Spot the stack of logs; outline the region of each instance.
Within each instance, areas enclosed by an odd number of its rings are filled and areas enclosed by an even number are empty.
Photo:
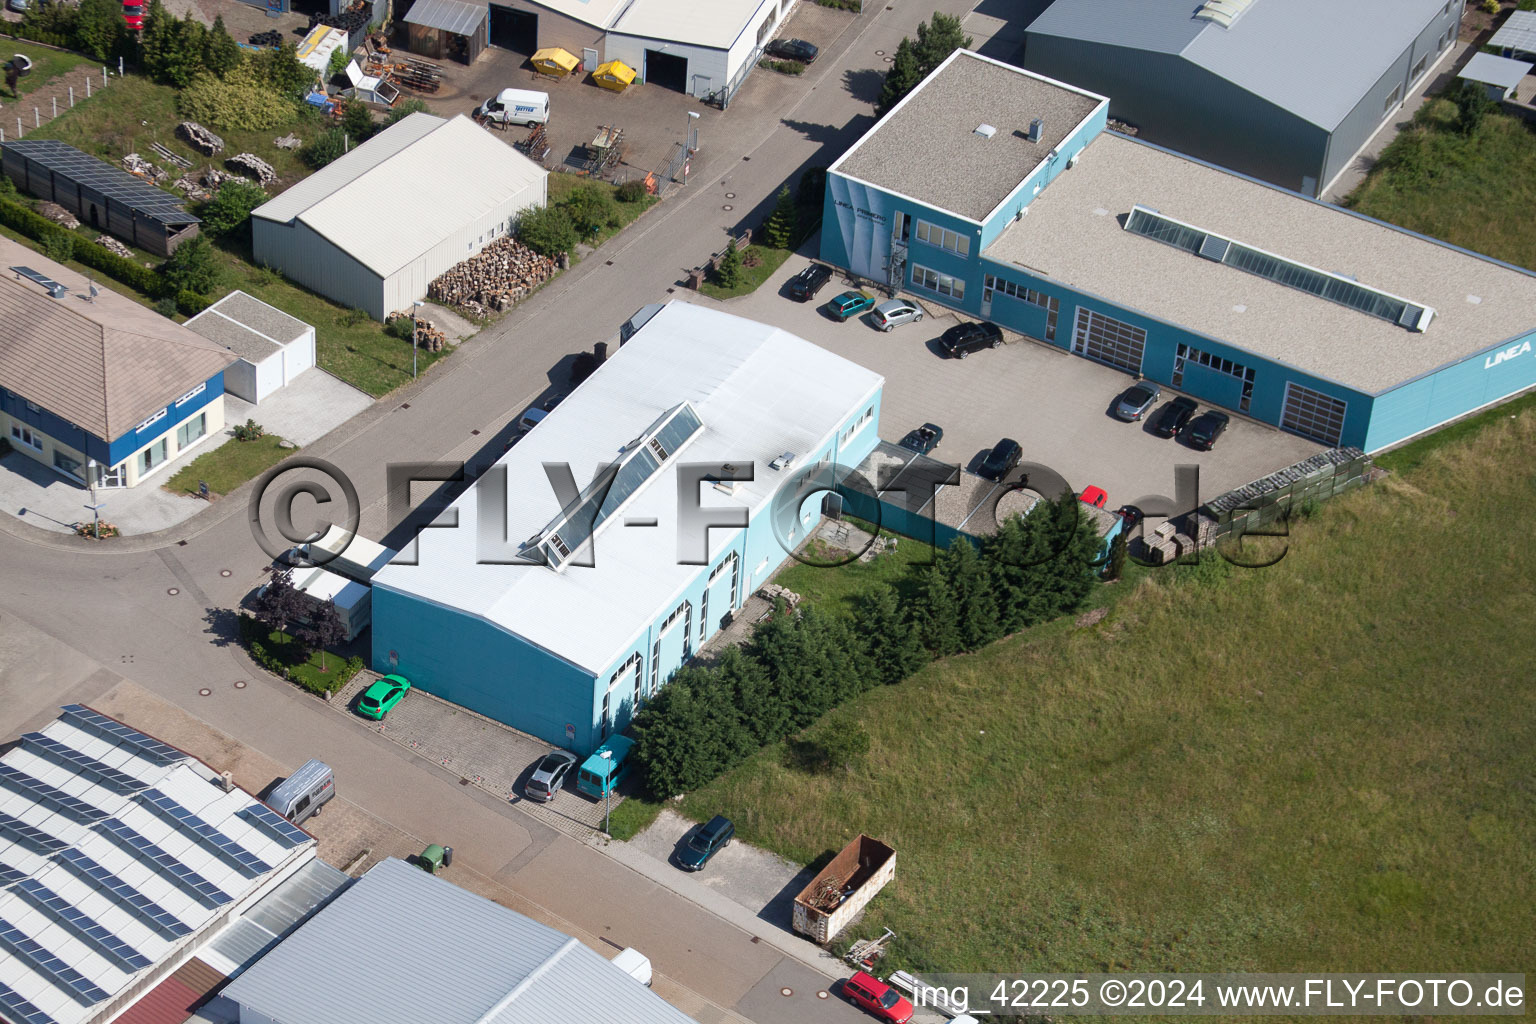
[[[430,320],[417,318],[415,343],[418,348],[437,353],[444,348],[447,342],[445,333]],[[412,314],[409,309],[388,314],[385,323],[389,324],[402,319],[409,320]]]
[[[539,255],[509,236],[504,236],[488,245],[477,255],[456,265],[431,283],[428,288],[428,297],[434,301],[453,306],[461,306],[472,301],[492,310],[503,311],[508,310],[555,274],[558,264],[552,259]]]

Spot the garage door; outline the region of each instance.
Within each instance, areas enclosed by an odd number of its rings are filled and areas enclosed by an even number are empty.
[[[1077,354],[1111,365],[1136,375],[1140,374],[1147,333],[1142,329],[1079,306],[1077,313],[1073,350]]]
[[[1287,381],[1281,424],[1283,428],[1330,446],[1337,445],[1341,435],[1347,403],[1339,399]]]
[[[685,57],[668,54],[655,50],[647,49],[645,53],[646,57],[645,80],[646,85],[654,85],[680,92],[687,93],[688,77],[688,61]]]
[[[515,10],[501,4],[489,4],[488,41],[490,45],[531,56],[537,50],[538,16],[531,12]]]

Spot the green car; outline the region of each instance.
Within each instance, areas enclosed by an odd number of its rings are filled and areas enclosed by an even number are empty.
[[[381,720],[402,700],[404,695],[411,687],[411,682],[398,675],[387,675],[375,681],[359,699],[358,710],[363,716],[376,720]]]
[[[851,290],[840,294],[831,300],[826,308],[832,317],[841,322],[861,314],[873,308],[875,304],[875,298],[867,293],[856,290]]]

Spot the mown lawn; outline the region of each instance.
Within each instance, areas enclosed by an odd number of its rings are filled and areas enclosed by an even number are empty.
[[[92,88],[102,84],[99,74],[101,66],[89,57],[71,52],[57,50],[12,38],[5,38],[3,45],[7,55],[3,60],[10,61],[10,54],[23,54],[32,60],[33,66],[31,72],[18,80],[17,87],[22,98],[58,77],[85,66],[98,72]],[[77,104],[84,96],[83,78],[77,74],[76,91]],[[13,99],[13,93],[0,84],[0,95]],[[61,110],[67,107],[67,97],[59,99]],[[51,105],[42,111],[44,116],[50,116]],[[10,113],[12,118],[21,114],[21,110],[15,110]]]
[[[1470,135],[1463,136],[1455,130],[1456,106],[1441,98],[1423,105],[1412,123],[1386,149],[1366,180],[1345,199],[1343,205],[1359,212],[1526,268],[1536,268],[1536,224],[1531,211],[1536,208],[1536,132],[1520,118],[1501,114],[1488,114]]]
[[[1145,571],[1094,594],[1108,615],[1091,627],[1070,618],[929,667],[902,685],[870,691],[852,706],[873,741],[863,768],[833,777],[787,768],[782,746],[768,749],[683,802],[688,815],[729,815],[743,838],[806,864],[862,831],[887,839],[899,853],[897,877],[849,939],[893,929],[900,937],[888,966],[964,971],[1075,970],[1430,971],[1461,963],[1518,971],[1536,955],[1536,815],[1531,814],[1531,779],[1536,776],[1536,690],[1530,686],[1536,550],[1515,515],[1536,499],[1536,409],[1496,409],[1476,435],[1410,453],[1415,467],[1341,499],[1292,529],[1287,557],[1269,570],[1236,570],[1209,559],[1199,566]]]
[[[706,280],[699,289],[702,293],[716,299],[727,299],[753,292],[777,270],[791,255],[790,250],[752,244],[742,251],[742,271],[740,280],[736,286],[729,288],[724,287],[712,280]]]
[[[162,485],[169,492],[198,495],[200,482],[206,482],[214,496],[227,494],[295,452],[295,448],[284,448],[280,437],[269,434],[252,441],[231,440],[195,458]]]

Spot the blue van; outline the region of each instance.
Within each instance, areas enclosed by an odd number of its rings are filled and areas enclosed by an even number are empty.
[[[631,763],[627,760],[635,741],[617,734],[608,740],[583,762],[577,781],[579,791],[595,798],[601,799],[612,791],[629,771]],[[605,751],[610,753],[611,757],[603,757]]]

